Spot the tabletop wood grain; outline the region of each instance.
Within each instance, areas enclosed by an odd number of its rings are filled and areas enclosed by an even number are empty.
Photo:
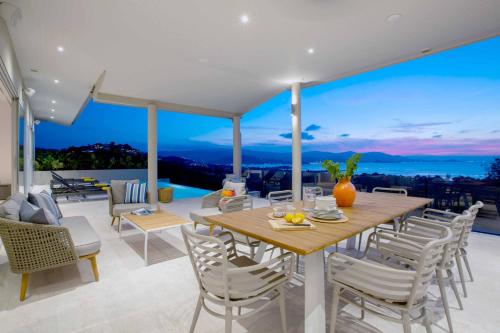
[[[144,231],[149,231],[172,227],[180,225],[187,223],[185,219],[177,215],[167,211],[163,210],[151,212],[153,214],[143,216],[131,214],[131,213],[122,214],[122,217],[133,223]]]
[[[378,225],[391,221],[395,218],[432,203],[432,199],[413,197],[409,197],[383,193],[370,193],[358,192],[353,208],[342,208],[349,221],[345,223],[334,224],[316,223],[317,230],[293,231],[273,231],[268,221],[267,214],[273,210],[269,207],[247,210],[205,217],[206,221],[228,229],[285,249],[300,255],[306,255],[323,249]],[[299,211],[302,207],[302,202],[297,202],[293,204]]]

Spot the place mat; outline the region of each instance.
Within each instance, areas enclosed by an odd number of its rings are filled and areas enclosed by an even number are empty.
[[[310,216],[310,213],[307,217],[308,220],[321,223],[329,223],[333,224],[338,223],[343,223],[348,221],[349,219],[348,217],[344,215],[342,218],[335,220],[321,219]]]
[[[309,226],[295,226],[289,223],[288,223],[283,219],[270,219],[268,221],[271,226],[272,229],[276,231],[284,231],[311,230],[315,230],[316,228],[317,227],[308,220],[304,220],[305,223],[309,223],[311,225]]]

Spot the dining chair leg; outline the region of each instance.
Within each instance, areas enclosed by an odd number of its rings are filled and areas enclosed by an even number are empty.
[[[93,256],[88,258],[90,262],[92,270],[94,275],[95,281],[99,281],[99,273],[97,265],[96,256],[96,255]]]
[[[358,252],[361,252],[362,238],[363,233],[362,232],[358,234]]]
[[[196,230],[198,223],[197,222],[193,222],[193,229]]]
[[[403,328],[404,333],[411,333],[411,324],[410,317],[408,312],[402,312]]]
[[[280,296],[279,297],[280,312],[281,318],[282,328],[284,333],[287,333],[286,313],[285,301],[285,297],[283,287],[282,285],[279,289]]]
[[[340,297],[340,286],[338,286],[334,285],[332,301],[331,315],[330,324],[330,333],[334,333],[335,331],[336,323],[338,312],[338,308]]]
[[[203,300],[201,294],[200,294],[198,298],[198,300],[195,311],[193,317],[190,329],[190,331],[188,332],[192,333],[194,332],[197,321],[199,317],[200,312],[202,307],[202,304]]]
[[[458,289],[456,285],[452,271],[448,269],[447,272],[451,287],[455,295],[461,311],[462,309],[463,311],[463,307],[461,299],[459,294]]]
[[[361,316],[360,318],[362,321],[365,317],[365,301],[362,297],[361,300]]]
[[[472,273],[468,260],[467,253],[465,249],[461,249],[461,257],[463,260],[469,275],[471,282],[473,282],[474,281]]]
[[[232,329],[232,311],[232,307],[226,307],[225,314],[225,333],[231,333]]]
[[[209,235],[212,236],[213,236],[215,226],[214,224],[210,224],[209,229]]]
[[[437,280],[441,296],[442,302],[444,308],[447,321],[450,333],[453,333],[453,329],[449,307],[446,291],[444,283],[444,279],[442,270],[437,270],[436,272]]]
[[[457,251],[457,253],[455,253],[455,261],[457,265],[458,270],[464,295],[464,297],[467,297],[467,292],[465,282],[465,278],[462,263],[460,256]]]
[[[296,273],[299,273],[299,264],[300,256],[298,255],[296,255]]]
[[[113,226],[115,222],[116,217],[113,216],[112,219],[111,226]]]
[[[429,313],[426,308],[425,306],[422,308],[423,324],[426,329],[426,333],[432,333],[432,330],[431,321],[429,317]]]

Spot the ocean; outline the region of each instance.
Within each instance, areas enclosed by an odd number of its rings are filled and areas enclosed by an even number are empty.
[[[392,175],[411,176],[421,175],[422,176],[431,176],[452,177],[463,176],[477,178],[482,178],[486,177],[488,168],[493,158],[482,158],[484,159],[472,158],[470,159],[464,158],[462,159],[440,160],[427,160],[390,163],[380,162],[359,162],[357,173],[375,173]],[[321,163],[314,163],[304,164],[302,167],[304,171],[319,171],[323,170]],[[291,167],[291,165],[275,164],[245,164],[244,167],[257,167],[261,168],[282,166]],[[345,164],[341,163],[341,168],[345,168]]]

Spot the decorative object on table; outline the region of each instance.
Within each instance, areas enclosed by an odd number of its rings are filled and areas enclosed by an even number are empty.
[[[319,210],[322,211],[327,211],[335,209],[337,206],[336,199],[332,196],[320,196],[322,197],[317,197],[316,200],[315,205],[313,209],[315,211]]]
[[[315,222],[326,223],[341,223],[346,222],[350,219],[348,217],[344,215],[342,210],[335,208],[334,209],[328,210],[314,210],[307,214],[307,219]]]
[[[139,216],[146,216],[152,214],[152,212],[150,210],[143,208],[139,209],[138,209],[131,212],[131,214]]]
[[[316,226],[310,222],[311,221],[306,220],[302,223],[298,224],[294,224],[286,222],[284,219],[270,219],[268,221],[272,229],[276,231],[295,231],[312,230],[316,229]]]
[[[164,187],[166,188],[162,188],[158,189],[158,200],[163,203],[168,203],[173,201],[173,195],[174,197],[173,188],[171,187]]]
[[[338,207],[350,207],[353,205],[356,195],[356,190],[354,186],[351,182],[351,178],[356,170],[361,156],[362,155],[358,153],[354,153],[346,162],[346,167],[345,171],[341,171],[339,163],[329,160],[325,160],[322,165],[329,173],[332,180],[337,180],[337,183],[334,187],[333,191],[333,195],[336,199]]]
[[[293,205],[287,202],[277,202],[272,205],[273,212],[272,214],[274,218],[282,218],[288,214],[289,213],[295,213],[296,209]]]
[[[224,197],[232,197],[236,196],[236,194],[235,190],[229,189],[223,189],[221,193],[221,196]]]

